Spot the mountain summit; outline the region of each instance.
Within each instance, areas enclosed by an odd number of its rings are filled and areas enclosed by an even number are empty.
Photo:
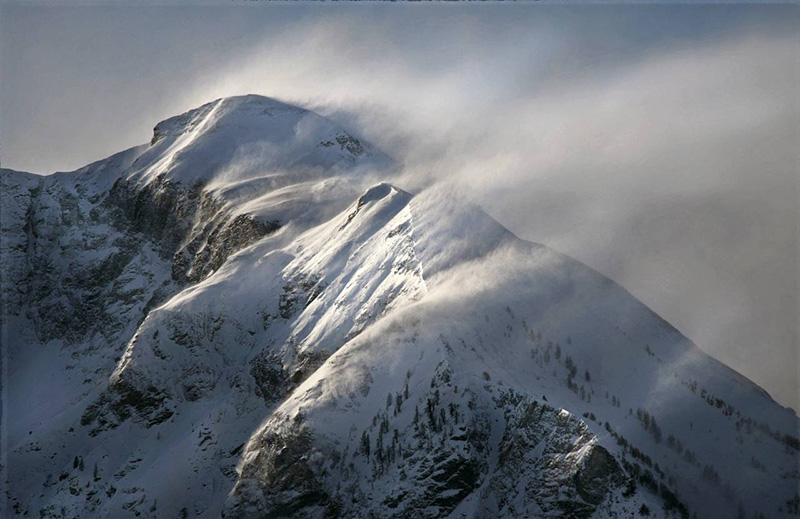
[[[708,356],[621,287],[582,264],[544,246],[520,240],[482,210],[435,186],[414,195],[391,183],[393,162],[389,156],[319,114],[258,95],[220,99],[157,124],[151,141],[74,171],[44,177],[2,169],[2,331],[6,377],[3,383],[7,515],[35,517],[669,517],[794,517],[799,513],[797,416],[748,380]]]

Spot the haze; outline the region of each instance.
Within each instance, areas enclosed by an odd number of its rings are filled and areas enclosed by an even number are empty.
[[[149,139],[155,122],[221,96],[253,92],[307,105],[340,120],[405,163],[399,185],[412,190],[436,181],[457,183],[506,226],[525,239],[545,243],[584,262],[616,280],[709,353],[763,386],[780,402],[798,409],[798,135],[800,120],[800,7],[788,5],[639,6],[471,5],[276,5],[222,2],[222,6],[54,6],[3,4],[0,8],[0,138],[3,167],[43,173],[72,169]]]

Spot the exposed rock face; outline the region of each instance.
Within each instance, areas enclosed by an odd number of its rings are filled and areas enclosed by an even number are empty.
[[[32,204],[40,189],[40,180],[31,175],[10,170],[0,170],[0,266],[3,274],[0,278],[0,308],[4,317],[17,316],[24,311],[32,285],[31,267],[28,258],[35,252],[30,248],[35,242],[33,236],[36,230]]]
[[[199,233],[189,240],[187,244],[176,253],[173,262],[173,278],[182,279],[188,282],[198,282],[212,273],[221,266],[230,255],[263,237],[274,232],[280,228],[280,223],[276,221],[261,222],[247,215],[239,215],[226,220],[214,227],[204,227],[204,232]]]
[[[620,489],[628,478],[608,451],[597,443],[597,438],[581,420],[564,411],[554,409],[547,405],[512,394],[502,396],[507,403],[506,413],[510,418],[499,447],[498,468],[490,484],[491,491],[485,494],[497,514],[510,516],[563,515],[574,517],[589,517],[612,491]]]
[[[32,177],[3,170],[4,200],[3,302],[9,315],[17,315],[24,308],[29,308],[41,340],[62,339],[75,343],[96,332],[112,341],[131,318],[139,322],[149,309],[188,282],[200,281],[218,269],[229,256],[281,227],[277,221],[262,222],[245,214],[233,214],[198,185],[187,188],[164,179],[142,186],[119,179],[108,192],[84,196],[92,187],[86,173],[76,176]],[[162,279],[164,266],[169,264],[173,280]],[[142,277],[149,281],[145,286],[140,283]]]
[[[54,176],[30,179],[27,193],[17,193],[17,207],[26,209],[23,229],[8,230],[8,240],[15,242],[15,254],[3,257],[9,264],[8,286],[4,290],[4,300],[17,302],[10,311],[17,314],[21,308],[26,308],[29,316],[36,325],[36,333],[43,343],[56,338],[76,344],[96,332],[111,342],[132,321],[141,321],[143,308],[150,302],[164,297],[168,291],[169,281],[163,278],[160,262],[154,257],[155,243],[143,242],[139,237],[114,224],[111,212],[100,196],[83,196],[90,188],[86,179]]]
[[[202,189],[202,185],[191,186],[187,189],[162,176],[150,183],[141,185],[133,181],[121,179],[116,182],[109,193],[107,204],[110,208],[119,210],[120,214],[117,223],[122,227],[127,227],[136,232],[144,233],[168,250],[176,248],[188,231],[192,216],[198,209]]]
[[[616,461],[604,447],[597,445],[593,445],[586,456],[581,461],[581,465],[575,476],[575,483],[578,494],[588,503],[595,505],[599,505],[612,489],[621,482],[623,473]]]
[[[174,183],[162,176],[142,187],[131,181],[120,180],[113,186],[106,204],[122,213],[116,220],[120,226],[146,235],[161,246],[165,255],[172,255],[172,279],[183,283],[200,281],[218,269],[230,255],[280,228],[281,224],[277,221],[262,222],[246,214],[232,215],[225,205],[203,190],[202,184],[196,184],[187,188]]]
[[[173,412],[163,407],[165,396],[156,387],[148,386],[143,390],[138,389],[138,386],[121,379],[115,383],[94,403],[88,406],[81,418],[81,426],[91,426],[90,435],[94,436],[103,431],[116,427],[127,419],[134,417],[138,419],[149,427],[160,423],[171,417]]]
[[[333,500],[313,470],[310,454],[314,451],[310,433],[301,426],[291,426],[281,433],[271,433],[260,438],[259,448],[255,456],[243,471],[236,493],[241,497],[223,516],[228,517],[245,518],[256,517],[289,517],[340,516],[340,503]]]
[[[108,359],[120,354],[125,342],[125,329],[142,321],[149,311],[188,283],[200,281],[218,269],[229,256],[279,228],[276,222],[263,223],[245,214],[234,215],[196,185],[186,189],[165,179],[143,186],[122,180],[116,182],[107,194],[100,193],[88,199],[80,194],[92,188],[83,174],[75,178],[55,177],[25,178],[25,182],[12,182],[13,173],[4,171],[3,180],[14,203],[4,207],[16,212],[3,219],[10,222],[3,260],[7,265],[3,301],[10,316],[27,307],[38,337],[44,342],[58,339],[78,345],[74,354],[83,355],[81,342],[97,349],[89,338],[99,335],[109,344],[101,355]],[[92,435],[116,426],[134,416],[150,427],[168,418],[173,413],[166,407],[167,394],[144,381],[146,377],[140,374],[133,378],[133,369],[115,380],[83,414],[80,424],[91,427]],[[203,376],[188,372],[183,374],[187,385],[185,395],[188,400],[198,399]],[[196,330],[190,322],[183,332],[179,320],[175,322],[174,340],[184,344]],[[192,222],[205,222],[200,227]]]
[[[313,429],[304,424],[302,413],[292,418],[278,414],[247,445],[239,478],[231,494],[224,516],[237,518],[342,516],[347,517],[445,517],[464,512],[464,501],[474,501],[469,507],[477,517],[590,517],[597,511],[609,512],[611,495],[619,495],[633,482],[582,420],[526,396],[491,386],[489,399],[484,388],[459,388],[453,383],[451,370],[442,363],[431,381],[430,391],[423,397],[424,412],[418,403],[410,423],[405,423],[395,401],[375,415],[371,425],[362,434],[356,452],[313,436]],[[356,476],[360,465],[372,466],[374,481],[368,489]],[[498,412],[506,418],[500,423],[490,420],[490,416]],[[632,511],[637,499],[620,508]],[[375,485],[381,485],[383,494],[374,491]]]

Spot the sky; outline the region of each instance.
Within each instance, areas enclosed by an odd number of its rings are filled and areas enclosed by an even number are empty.
[[[545,244],[572,256],[616,280],[709,353],[761,385],[779,402],[800,409],[798,343],[800,108],[800,8],[796,5],[701,5],[395,4],[269,4],[264,2],[228,1],[213,5],[119,5],[91,2],[70,6],[7,2],[0,4],[0,156],[1,166],[44,174],[78,167],[149,139],[156,122],[222,96],[255,92],[302,104],[340,121],[405,164],[401,187],[417,189],[432,182],[455,182],[517,236]]]

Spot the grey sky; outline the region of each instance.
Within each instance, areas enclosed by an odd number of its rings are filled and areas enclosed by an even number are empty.
[[[148,141],[155,122],[225,94],[259,93],[311,105],[346,123],[407,162],[406,187],[446,178],[462,183],[497,218],[522,237],[549,244],[614,278],[710,353],[762,385],[782,403],[798,408],[798,126],[800,122],[800,7],[788,5],[543,6],[531,4],[449,5],[276,5],[224,2],[221,6],[51,7],[4,4],[0,9],[0,137],[2,166],[44,173],[75,168],[129,146]]]

